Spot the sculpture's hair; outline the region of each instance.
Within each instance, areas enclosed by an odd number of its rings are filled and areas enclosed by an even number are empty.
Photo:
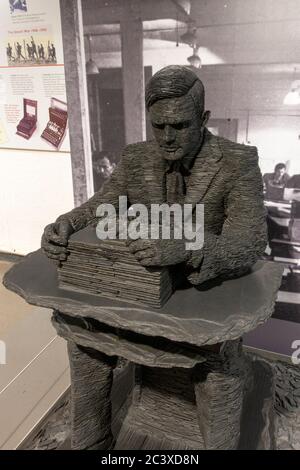
[[[205,93],[203,84],[196,74],[190,69],[188,67],[176,65],[171,65],[160,70],[152,76],[146,87],[145,95],[146,107],[148,111],[155,102],[163,99],[181,97],[187,94],[191,96],[194,102],[197,113],[201,116],[204,110],[205,97]]]

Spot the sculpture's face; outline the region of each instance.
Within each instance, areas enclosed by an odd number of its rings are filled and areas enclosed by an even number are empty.
[[[191,96],[187,95],[177,98],[164,99],[156,102],[152,105],[149,112],[155,138],[165,159],[173,161],[181,159],[186,156],[192,157],[198,149],[201,142],[205,123],[199,117],[196,112],[194,102]]]

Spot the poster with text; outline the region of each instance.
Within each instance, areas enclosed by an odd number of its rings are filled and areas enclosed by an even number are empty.
[[[0,148],[6,148],[63,151],[69,151],[68,118],[65,83],[63,51],[60,12],[59,0],[0,0],[1,12],[0,22],[1,26],[0,33]]]

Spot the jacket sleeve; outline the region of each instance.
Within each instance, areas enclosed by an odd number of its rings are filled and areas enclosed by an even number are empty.
[[[117,211],[119,203],[119,196],[127,196],[127,165],[126,161],[127,157],[127,149],[126,147],[119,163],[112,174],[110,178],[99,191],[94,194],[90,199],[80,206],[74,209],[69,212],[58,217],[57,222],[67,219],[72,225],[75,231],[79,231],[86,226],[96,220],[96,211],[99,205],[104,203],[113,205]]]
[[[251,148],[250,153],[242,159],[236,180],[225,201],[225,219],[220,236],[204,231],[204,244],[201,250],[192,251],[186,264],[187,278],[193,285],[198,285],[208,280],[221,276],[227,278],[243,273],[248,269],[263,255],[267,241],[266,213],[263,202],[263,186],[261,173],[258,164],[258,158],[256,148]]]

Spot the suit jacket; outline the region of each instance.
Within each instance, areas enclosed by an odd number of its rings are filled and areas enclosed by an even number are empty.
[[[219,276],[231,277],[252,266],[264,252],[267,240],[266,215],[263,203],[263,189],[262,178],[258,163],[257,148],[241,145],[213,135],[206,129],[202,146],[194,161],[184,202],[194,204],[204,203],[205,236],[203,249],[192,251],[191,257],[185,265],[186,276],[191,283],[196,285]],[[117,209],[119,196],[125,194],[131,204],[142,203],[148,206],[152,203],[160,204],[166,201],[164,178],[165,172],[165,165],[155,140],[128,145],[125,149],[119,164],[103,188],[84,204],[59,218],[68,218],[77,231],[96,218],[96,209],[100,203],[112,203]]]

